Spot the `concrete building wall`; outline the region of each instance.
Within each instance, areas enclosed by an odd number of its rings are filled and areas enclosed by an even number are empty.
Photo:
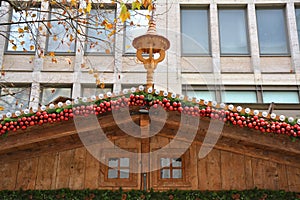
[[[247,90],[247,86],[264,88],[260,92],[266,88],[271,90],[278,86],[293,86],[299,95],[300,71],[300,54],[295,12],[295,8],[300,4],[300,0],[200,0],[168,0],[158,2],[156,20],[158,33],[163,35],[170,40],[171,46],[164,61],[158,65],[154,77],[155,88],[167,90],[178,93],[185,93],[186,86],[217,86],[215,90],[222,91],[225,87],[234,86],[241,86],[240,90]],[[146,84],[146,72],[142,64],[136,61],[135,55],[125,55],[123,51],[124,39],[122,31],[115,36],[116,49],[114,55],[102,55],[96,56],[84,55],[82,48],[73,55],[57,56],[58,63],[51,62],[51,57],[39,58],[34,55],[19,55],[6,52],[6,40],[0,36],[0,64],[5,72],[5,76],[1,76],[1,83],[31,83],[36,87],[32,87],[31,96],[38,96],[40,92],[40,85],[47,84],[73,84],[72,98],[81,96],[81,84],[95,84],[95,78],[89,74],[87,69],[82,68],[83,63],[98,70],[101,78],[107,85],[111,85],[114,93],[127,86]],[[284,6],[289,48],[289,55],[278,55],[261,56],[259,52],[259,41],[257,33],[256,8],[262,6],[272,7],[277,6]],[[182,56],[181,49],[181,28],[180,10],[181,6],[196,6],[207,6],[209,13],[209,25],[211,53],[205,56]],[[244,6],[247,12],[247,19],[250,53],[246,56],[221,56],[220,51],[220,43],[218,13],[219,6],[225,6],[229,7]],[[0,9],[4,11],[9,9],[4,2]],[[2,22],[10,19],[7,15],[0,18]],[[222,101],[221,95],[216,95],[216,101]],[[42,44],[46,45],[46,38],[41,38]],[[37,104],[39,100],[35,99],[32,105]],[[257,103],[263,103],[259,97]],[[66,63],[66,59],[70,60],[71,64]],[[48,3],[43,1],[43,5]]]

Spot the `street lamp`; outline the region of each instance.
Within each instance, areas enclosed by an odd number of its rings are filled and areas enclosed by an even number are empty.
[[[132,43],[134,48],[137,49],[136,55],[139,61],[141,61],[144,65],[144,66],[147,71],[147,89],[149,88],[153,88],[153,75],[154,71],[156,68],[158,63],[164,60],[165,56],[165,51],[169,49],[170,45],[170,43],[168,39],[163,36],[157,34],[156,29],[156,25],[153,18],[153,14],[152,12],[152,16],[149,22],[149,27],[147,33],[145,34],[135,38]],[[156,59],[154,58],[154,54],[156,54],[157,52],[160,56]],[[144,58],[145,54],[148,54],[149,56],[148,58]]]

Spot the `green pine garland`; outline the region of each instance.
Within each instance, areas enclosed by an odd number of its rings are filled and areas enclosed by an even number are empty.
[[[115,191],[107,190],[72,190],[68,189],[50,190],[34,190],[4,191],[0,191],[0,200],[55,200],[59,199],[70,200],[300,200],[300,193],[292,192],[287,192],[280,190],[276,191],[256,189],[249,190],[238,191],[234,190],[226,191],[191,191],[174,190],[164,191],[144,191],[140,190],[124,191],[121,189]]]

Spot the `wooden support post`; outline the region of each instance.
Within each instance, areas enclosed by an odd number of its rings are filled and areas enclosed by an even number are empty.
[[[140,114],[140,118],[141,136],[141,173],[142,171],[141,178],[141,189],[144,190],[148,190],[149,185],[150,181],[149,183],[150,172],[149,174],[150,168],[150,159],[148,154],[150,151],[150,147],[149,128],[149,117],[148,113],[144,114]]]

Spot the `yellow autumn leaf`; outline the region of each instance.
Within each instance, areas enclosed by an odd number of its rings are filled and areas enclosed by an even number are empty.
[[[53,0],[49,3],[52,5],[55,5],[57,2],[54,0]]]
[[[53,57],[52,59],[52,63],[57,63],[57,59]]]
[[[51,22],[47,22],[47,26],[50,30],[52,27],[52,26]]]
[[[97,78],[96,81],[96,85],[99,86],[100,86],[101,82],[100,79]]]
[[[139,0],[134,1],[136,2],[132,2],[132,10],[138,9],[139,10],[140,10],[141,4]]]
[[[91,13],[90,12],[92,8],[92,5],[90,1],[87,5],[86,10],[87,13]]]
[[[128,45],[125,45],[127,46],[124,48],[128,49],[132,46]]]
[[[29,29],[28,26],[25,26],[24,29],[26,31],[30,30]]]
[[[22,28],[18,28],[18,32],[20,33],[24,33],[24,30]]]
[[[35,46],[33,45],[32,46],[31,44],[30,49],[32,52],[35,48]]]
[[[105,53],[108,54],[110,54],[110,50],[109,49],[105,49]]]
[[[70,41],[72,42],[74,39],[73,35],[71,33],[70,35]]]
[[[127,8],[125,4],[124,3],[121,7],[121,11],[119,17],[123,23],[128,19],[130,19],[130,13]]]
[[[76,6],[77,4],[76,0],[71,0],[71,6]]]
[[[17,50],[17,46],[15,45],[14,44],[12,48],[15,52]]]
[[[116,30],[112,30],[110,34],[108,35],[108,39],[109,38],[115,34],[116,32]]]
[[[70,65],[72,64],[72,62],[70,58],[65,58],[66,62]]]
[[[148,9],[150,11],[154,10],[153,9],[153,4],[149,4]]]
[[[92,70],[91,68],[88,72],[89,74],[93,74],[94,72],[93,68]]]
[[[54,57],[55,55],[55,53],[53,52],[49,52],[49,56],[50,56]]]
[[[145,8],[146,8],[150,5],[152,4],[152,0],[142,0],[142,3]]]
[[[53,38],[54,41],[57,41],[58,39],[57,35],[54,35]]]
[[[109,23],[106,23],[105,26],[106,29],[112,29],[113,28],[113,24]]]
[[[105,88],[105,85],[103,81],[100,85],[100,88],[103,89]]]
[[[0,106],[0,111],[3,111],[4,109],[4,107]]]
[[[79,13],[83,13],[83,9],[81,8],[79,8],[78,11]]]

